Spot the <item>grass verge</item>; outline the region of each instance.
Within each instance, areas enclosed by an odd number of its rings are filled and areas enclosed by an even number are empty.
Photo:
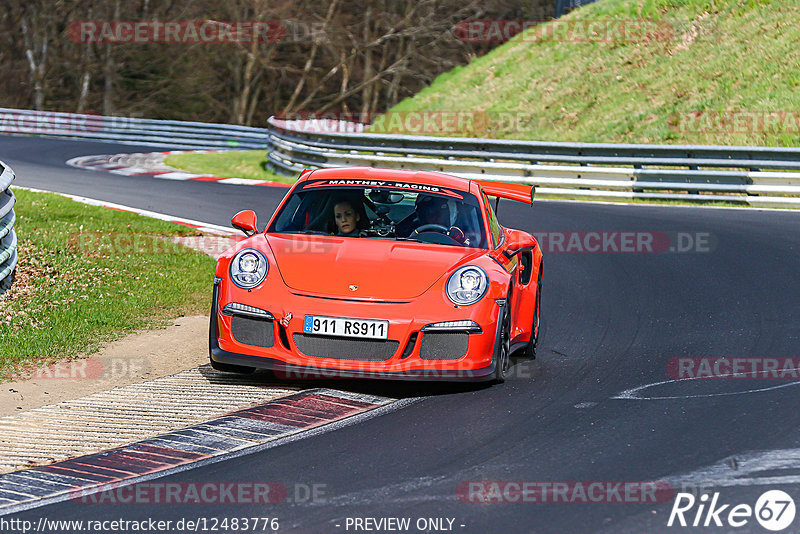
[[[133,214],[81,204],[57,195],[15,190],[17,221],[15,226],[19,242],[19,261],[14,285],[0,302],[0,381],[7,380],[34,366],[47,365],[96,351],[102,344],[139,329],[163,326],[170,319],[178,316],[208,312],[215,262],[212,258],[183,246],[170,243],[163,237],[197,234],[189,228]]]
[[[264,150],[253,150],[241,151],[237,150],[220,152],[177,154],[168,156],[164,162],[168,165],[189,172],[201,174],[208,174],[221,177],[243,178],[257,180],[267,180],[290,184],[296,182],[296,177],[289,177],[275,174],[262,168],[266,154]]]

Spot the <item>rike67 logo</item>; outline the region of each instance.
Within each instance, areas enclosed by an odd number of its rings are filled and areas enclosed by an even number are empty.
[[[704,493],[698,498],[690,493],[678,493],[670,514],[667,526],[677,526],[710,527],[708,526],[739,528],[748,525],[754,518],[762,527],[771,531],[782,531],[791,525],[794,520],[796,512],[794,500],[786,493],[780,490],[769,490],[762,494],[756,501],[754,506],[744,503],[735,504],[723,503],[720,499],[720,492],[715,492],[711,497]]]

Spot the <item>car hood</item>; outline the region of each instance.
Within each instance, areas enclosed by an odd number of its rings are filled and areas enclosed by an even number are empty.
[[[283,280],[288,287],[303,293],[339,298],[386,300],[409,300],[422,294],[453,267],[480,255],[484,251],[462,247],[364,238],[346,238],[333,236],[270,235],[266,237]]]

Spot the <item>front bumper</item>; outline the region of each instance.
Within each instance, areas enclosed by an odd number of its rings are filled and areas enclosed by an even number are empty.
[[[468,311],[474,319],[480,317],[481,333],[469,333],[465,356],[451,359],[422,359],[421,354],[421,338],[427,334],[420,330],[424,325],[449,320],[463,319],[464,309],[450,307],[444,311],[449,317],[435,317],[436,313],[416,313],[414,319],[407,319],[411,307],[415,311],[431,309],[430,305],[420,302],[392,305],[371,303],[360,309],[362,303],[356,304],[356,313],[343,314],[351,317],[371,305],[381,310],[379,317],[390,319],[389,337],[398,341],[398,347],[389,358],[379,361],[369,361],[313,356],[301,353],[293,337],[297,334],[302,335],[303,314],[340,316],[342,303],[296,295],[285,289],[279,299],[270,299],[271,303],[282,302],[282,307],[259,305],[252,296],[245,304],[267,309],[274,317],[274,344],[268,348],[239,343],[233,336],[231,316],[219,313],[223,306],[233,301],[247,300],[248,295],[234,287],[225,288],[225,281],[214,285],[209,334],[209,357],[216,362],[271,370],[279,377],[290,379],[314,378],[411,380],[424,381],[484,381],[492,379],[495,371],[494,354],[498,347],[500,310],[505,303],[487,299]],[[290,311],[296,314],[287,327],[278,323]]]

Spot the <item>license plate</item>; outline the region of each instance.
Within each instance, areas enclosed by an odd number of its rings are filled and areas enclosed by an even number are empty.
[[[358,319],[305,315],[304,324],[304,332],[308,334],[363,338],[380,339],[387,339],[388,335],[388,320]]]

